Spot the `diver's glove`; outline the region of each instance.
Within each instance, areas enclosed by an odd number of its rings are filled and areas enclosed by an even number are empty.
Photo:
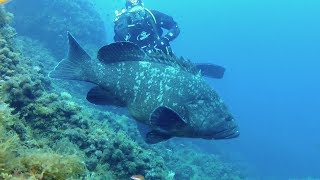
[[[171,46],[170,45],[169,42],[170,42],[168,38],[164,37],[160,37],[162,38],[156,40],[155,43],[154,47],[157,51],[158,50],[164,51],[166,48],[167,47]]]
[[[156,41],[156,46],[158,47],[169,46],[169,42],[170,42],[168,38],[164,37],[162,37]]]

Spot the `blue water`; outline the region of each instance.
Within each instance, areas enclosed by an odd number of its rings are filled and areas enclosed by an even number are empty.
[[[192,1],[178,1],[166,0],[158,1],[144,0],[146,7],[164,12],[173,16],[181,28],[181,34],[173,43],[173,47],[176,53],[190,58],[194,61],[203,62],[210,62],[225,66],[227,69],[224,80],[208,80],[228,104],[240,125],[242,135],[237,139],[217,142],[213,148],[217,146],[228,154],[234,154],[234,158],[248,164],[250,177],[266,179],[279,179],[315,177],[320,177],[320,134],[320,120],[319,116],[320,100],[320,1],[314,0],[259,0],[230,0],[222,1],[214,0]],[[108,22],[110,15],[116,8],[120,8],[119,2],[101,0],[96,2],[101,14],[105,16],[107,28],[111,28],[112,23]],[[201,146],[206,149],[211,149],[212,143],[201,142]],[[112,41],[112,33],[109,37]]]
[[[314,177],[320,179],[320,120],[319,116],[320,108],[320,0],[204,0],[200,1],[182,0],[163,0],[159,1],[145,0],[145,6],[150,9],[155,9],[170,15],[177,21],[181,29],[181,34],[172,44],[175,54],[190,58],[193,62],[209,62],[224,66],[227,70],[223,79],[206,79],[226,102],[240,126],[241,136],[236,139],[217,141],[210,141],[186,139],[200,145],[205,151],[223,154],[226,161],[242,164],[250,179],[281,179]],[[105,23],[100,25],[107,28],[107,42],[113,42],[113,25],[114,11],[124,7],[124,0],[93,0]]]

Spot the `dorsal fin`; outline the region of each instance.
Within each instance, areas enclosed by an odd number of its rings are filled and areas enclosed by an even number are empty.
[[[223,78],[225,70],[227,70],[223,67],[215,64],[209,63],[199,63],[197,64],[196,65],[197,69],[201,70],[201,74],[204,76],[211,78],[215,78],[219,79]]]
[[[159,128],[167,132],[171,132],[178,131],[176,130],[182,128],[187,125],[186,124],[186,123],[182,118],[177,112],[173,110],[168,107],[163,106],[159,106],[161,107],[156,108],[152,113],[149,120],[152,128]]]
[[[108,45],[102,47],[98,52],[97,58],[102,62],[105,63],[114,63],[124,61],[140,61],[146,56],[143,50],[142,50],[135,44],[131,42],[115,42],[117,43],[112,43]]]
[[[98,51],[98,55],[97,57],[101,62],[106,63],[113,63],[125,61],[143,61],[159,63],[171,66],[186,71],[195,75],[199,75],[199,69],[189,60],[187,60],[181,57],[182,58],[178,58],[175,56],[171,56],[164,53],[158,52],[145,53],[139,46],[131,42],[115,42],[117,43],[112,43],[103,47]]]
[[[189,60],[182,57],[179,58],[175,56],[171,56],[163,53],[148,53],[148,55],[152,61],[168,65],[173,67],[180,68],[180,69],[195,75],[198,75],[200,71],[196,66],[195,64],[194,64]]]

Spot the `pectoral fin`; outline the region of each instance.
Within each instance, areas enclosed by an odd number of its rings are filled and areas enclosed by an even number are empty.
[[[178,113],[173,110],[169,108],[164,106],[160,106],[154,110],[150,117],[150,122],[152,127],[156,129],[156,128],[160,128],[162,130],[169,132],[177,131],[178,130],[186,125],[185,121],[178,115]]]
[[[155,130],[153,130],[146,134],[146,138],[145,139],[146,143],[151,144],[155,144],[160,142],[165,141],[171,138],[172,136],[169,135]]]
[[[160,132],[155,130],[152,130],[149,126],[139,122],[137,122],[137,127],[140,133],[140,134],[146,143],[151,144],[156,144],[156,143],[164,141],[170,139],[171,137],[170,135],[163,133]]]
[[[145,140],[147,134],[151,131],[153,130],[150,128],[151,127],[147,125],[140,122],[136,121],[137,128],[140,134],[144,139]]]
[[[104,89],[99,86],[94,86],[96,87],[91,88],[87,95],[86,99],[91,103],[98,105],[112,105],[122,107],[126,106],[125,105],[125,103],[123,102],[118,98],[114,96],[111,92],[106,89]]]

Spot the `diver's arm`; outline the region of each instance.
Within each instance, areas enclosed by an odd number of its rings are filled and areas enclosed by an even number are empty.
[[[115,33],[114,38],[114,42],[125,41],[119,37],[120,36]]]
[[[152,12],[155,17],[156,21],[157,21],[157,25],[161,26],[160,27],[168,30],[167,34],[163,37],[169,40],[167,41],[171,41],[173,40],[179,35],[180,31],[178,24],[175,22],[171,16],[165,14],[155,10],[150,11]]]
[[[114,30],[114,42],[125,41],[125,37],[126,29],[124,28],[119,27],[115,25]]]
[[[126,41],[126,36],[128,32],[128,27],[127,20],[126,16],[122,15],[120,16],[114,20],[114,40],[115,42],[122,41]]]

